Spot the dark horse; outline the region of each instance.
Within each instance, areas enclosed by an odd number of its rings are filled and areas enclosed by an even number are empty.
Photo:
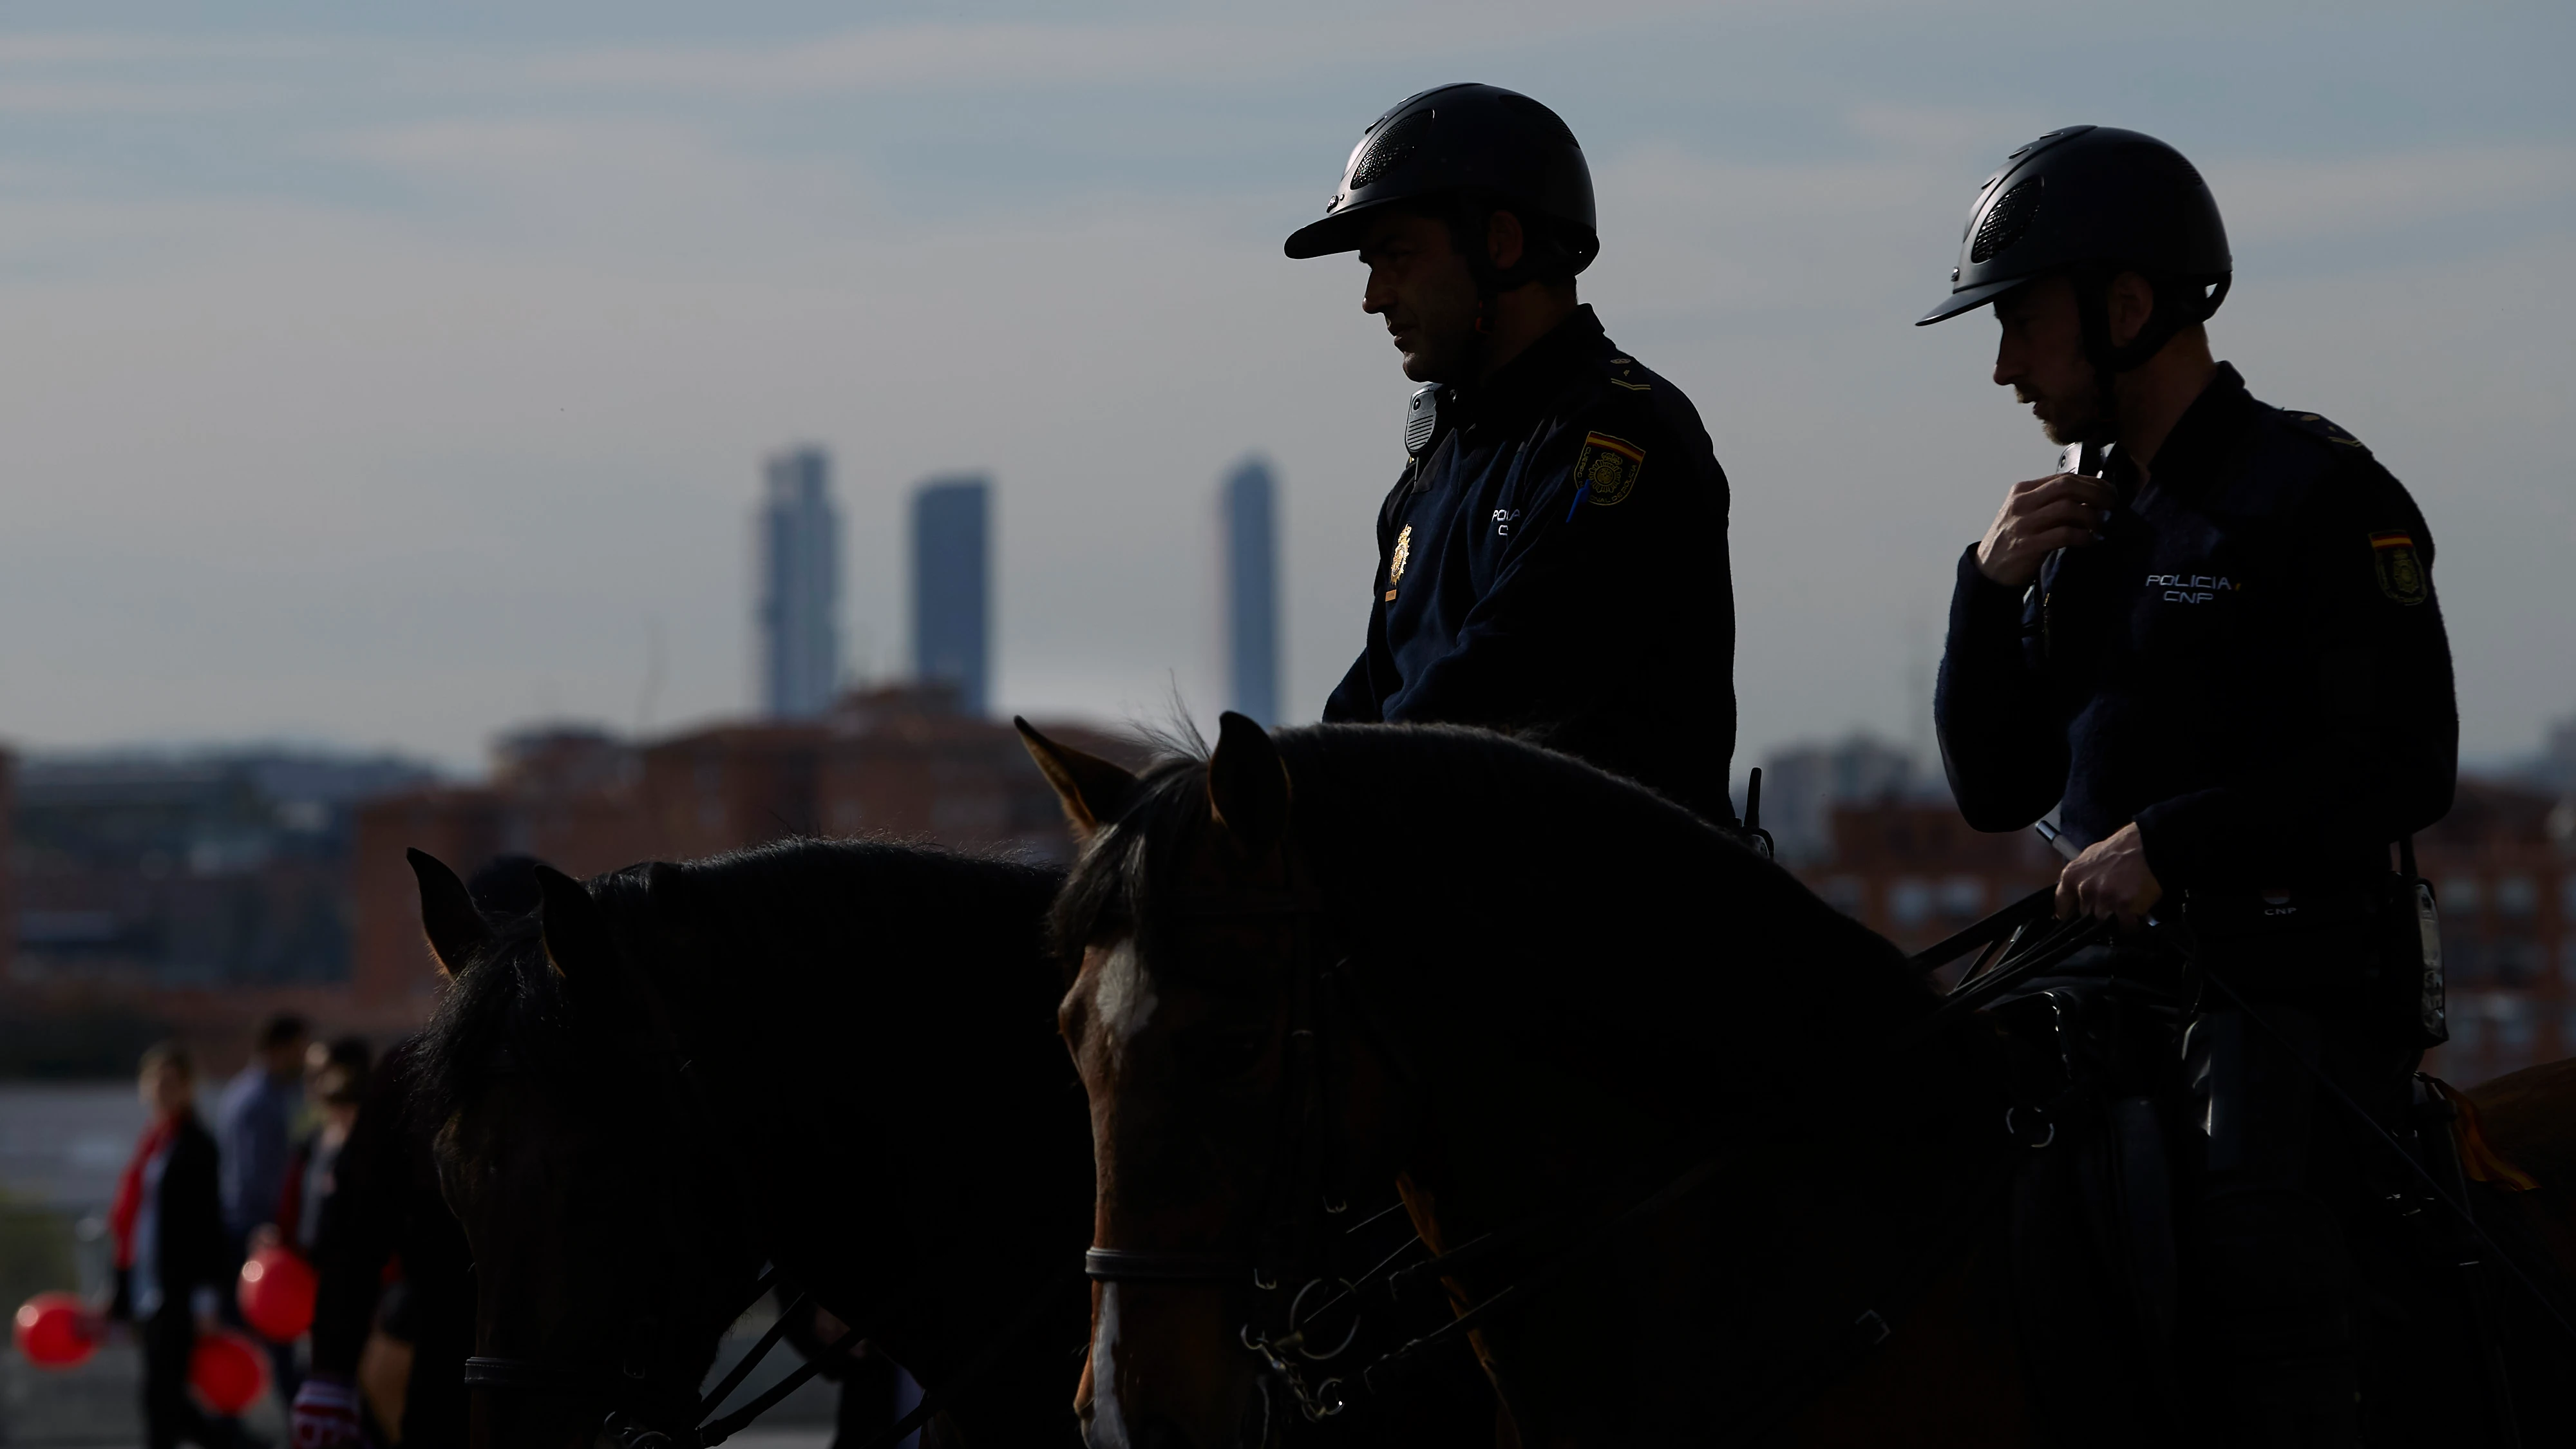
[[[1897,948],[1820,901],[1786,873],[1648,792],[1560,756],[1489,734],[1445,728],[1319,727],[1270,734],[1231,714],[1209,759],[1167,761],[1142,776],[1029,736],[1089,846],[1056,910],[1058,941],[1083,959],[1062,1019],[1092,1102],[1099,1195],[1094,1337],[1080,1405],[1093,1446],[1219,1449],[1263,1434],[1261,1345],[1299,1340],[1286,1315],[1299,1282],[1350,1276],[1314,1256],[1316,1218],[1389,1182],[1398,1188],[1506,1414],[1505,1442],[1536,1448],[1712,1443],[2013,1446],[2071,1432],[2049,1418],[2028,1346],[2060,1325],[2016,1323],[2015,1260],[2001,1229],[2016,1170],[2049,1140],[2031,1128],[2009,1039],[1982,1014],[1923,1028],[1937,1000]],[[2158,1441],[2141,1401],[2096,1403],[2097,1443]]]
[[[938,1392],[1014,1322],[1028,1321],[933,1423],[952,1442],[1017,1448],[1075,1441],[1064,1376],[1085,1331],[1076,1264],[1089,1232],[1093,1189],[1082,1097],[1053,1034],[1063,968],[1044,946],[1043,915],[1061,876],[1049,870],[880,844],[793,842],[687,864],[640,865],[582,883],[545,871],[542,907],[522,921],[486,923],[447,868],[414,852],[430,942],[454,979],[425,1049],[425,1105],[437,1123],[445,1193],[470,1235],[479,1272],[478,1356],[505,1362],[507,1383],[477,1392],[476,1440],[524,1449],[586,1445],[613,1408],[689,1447],[698,1393],[722,1333],[753,1291],[765,1260]]]

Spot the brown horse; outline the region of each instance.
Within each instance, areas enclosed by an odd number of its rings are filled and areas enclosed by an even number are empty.
[[[1563,757],[1478,731],[1324,726],[1271,734],[1231,714],[1210,758],[1168,760],[1141,776],[1028,735],[1088,847],[1055,910],[1058,941],[1082,960],[1060,1020],[1090,1096],[1098,1188],[1093,1342],[1077,1405],[1094,1449],[1212,1449],[1260,1442],[1262,1359],[1302,1340],[1289,1300],[1309,1278],[1330,1288],[1352,1273],[1316,1251],[1333,1208],[1376,1182],[1398,1186],[1464,1328],[1378,1366],[1395,1370],[1466,1340],[1505,1411],[1504,1442],[1551,1449],[1716,1442],[1902,1445],[2172,1442],[2145,1387],[2118,1381],[2072,1425],[2033,1379],[2029,1341],[2060,1326],[2017,1324],[2016,1260],[2000,1229],[2017,1169],[2050,1139],[2032,1129],[2008,1038],[1980,1015],[1925,1031],[1936,1000],[1896,948],[1821,902],[1785,873],[1653,794]]]
[[[1092,1183],[1081,1099],[1052,1031],[1063,968],[1044,944],[1043,915],[1061,876],[1045,869],[888,845],[796,841],[705,861],[639,866],[580,883],[544,870],[542,909],[521,921],[485,922],[446,867],[415,851],[428,936],[455,978],[426,1045],[423,1106],[439,1134],[443,1187],[475,1250],[478,1286],[475,1442],[513,1449],[569,1449],[592,1442],[610,1410],[686,1449],[697,1445],[698,1395],[721,1334],[745,1306],[765,1261],[938,1392],[980,1367],[933,1426],[932,1442],[1017,1448],[1075,1441],[1063,1375],[1083,1332],[1083,1297],[1074,1274],[1088,1227]]]
[[[2486,1138],[2506,1164],[2529,1178],[2530,1185],[2503,1185],[2495,1196],[2511,1204],[2534,1238],[2546,1246],[2551,1263],[2561,1272],[2576,1278],[2576,1058],[2527,1068],[2489,1081],[2463,1092],[2476,1107]]]

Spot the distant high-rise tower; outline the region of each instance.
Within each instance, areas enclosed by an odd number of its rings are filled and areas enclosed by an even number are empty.
[[[1266,461],[1249,456],[1221,484],[1225,552],[1228,661],[1233,709],[1265,725],[1277,723],[1280,673],[1274,483]]]
[[[913,502],[913,621],[915,674],[924,682],[945,682],[956,686],[960,708],[978,716],[987,710],[989,683],[989,480],[979,474],[930,479],[917,490]]]
[[[765,491],[758,519],[760,578],[757,605],[761,655],[761,706],[774,718],[810,718],[828,711],[839,684],[842,658],[838,625],[841,541],[840,521],[831,497],[829,456],[819,447],[802,447],[775,454],[765,463]]]

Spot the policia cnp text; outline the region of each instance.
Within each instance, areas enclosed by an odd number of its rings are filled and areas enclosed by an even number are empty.
[[[1946,769],[1961,810],[1981,830],[2021,829],[2053,806],[2082,853],[2062,872],[2060,914],[2182,920],[2262,1017],[2205,1000],[2190,1020],[2182,1053],[2189,1120],[2184,1204],[2184,1347],[2197,1358],[2195,1418],[2226,1443],[2341,1446],[2357,1443],[2356,1286],[2346,1235],[2372,1150],[2300,1066],[2302,1057],[2376,1112],[2396,1109],[2418,1045],[2373,994],[2391,844],[2443,816],[2454,792],[2456,727],[2450,659],[2432,579],[2433,541],[2409,495],[2355,437],[2317,415],[2260,403],[2233,367],[2213,360],[2204,323],[2224,298],[2233,270],[2218,211],[2202,176],[2175,150],[2137,132],[2074,126],[2018,149],[1979,192],[1950,296],[1921,321],[1936,322],[1990,302],[2001,330],[1993,377],[2032,407],[2052,441],[2108,450],[2103,477],[2066,472],[2013,485],[1984,538],[1960,556],[1936,709]]]
[[[1617,348],[1574,288],[1599,248],[1591,182],[1581,148],[1561,119],[1533,99],[1489,86],[1461,84],[1419,93],[1386,112],[1361,137],[1325,217],[1287,239],[1291,258],[1356,251],[1368,270],[1363,310],[1384,319],[1410,378],[1428,385],[1414,396],[1405,439],[1407,460],[1381,511],[1366,647],[1325,706],[1326,721],[1465,723],[1507,730],[1638,780],[1717,823],[1734,823],[1726,787],[1736,725],[1731,676],[1734,624],[1727,546],[1727,484],[1696,411],[1676,387]]]

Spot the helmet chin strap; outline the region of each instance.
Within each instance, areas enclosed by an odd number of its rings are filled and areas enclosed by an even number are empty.
[[[1452,242],[1467,265],[1479,299],[1473,323],[1479,360],[1494,334],[1494,306],[1500,295],[1542,277],[1547,264],[1541,253],[1553,245],[1525,217],[1523,255],[1509,267],[1496,266],[1488,252],[1487,232],[1497,211],[1508,209],[1473,200],[1461,202],[1460,209],[1452,213],[1450,227]]]
[[[2097,263],[2071,269],[2084,355],[2093,366],[2100,420],[2097,429],[2103,442],[2116,440],[2117,423],[2116,376],[2144,365],[2182,330],[2213,315],[2227,293],[2232,277],[2220,277],[2213,290],[2203,297],[2202,284],[2171,279],[2151,279],[2153,301],[2147,318],[2131,341],[2117,345],[2111,339],[2107,297],[2113,280],[2127,268]]]

